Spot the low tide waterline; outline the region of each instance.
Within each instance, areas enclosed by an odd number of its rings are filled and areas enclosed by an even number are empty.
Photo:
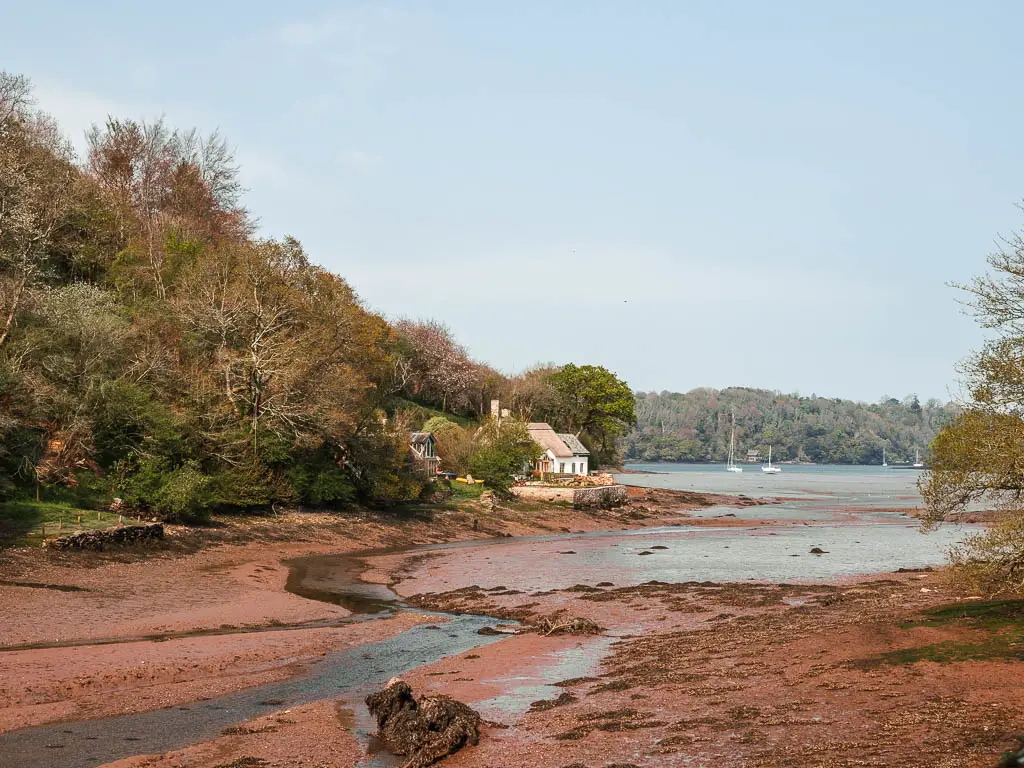
[[[537,536],[412,547],[402,552],[315,556],[290,561],[289,591],[307,598],[337,603],[357,612],[383,615],[403,606],[387,587],[359,583],[358,574],[379,555],[411,557],[430,550],[435,556],[408,572],[398,588],[403,594],[444,591],[474,584],[540,591],[611,580],[619,587],[649,581],[828,581],[850,576],[942,564],[947,548],[976,529],[971,526],[944,526],[925,535],[905,512],[920,504],[914,472],[885,473],[869,468],[783,467],[783,474],[763,476],[756,466],[741,474],[710,466],[655,465],[650,468],[663,474],[625,475],[620,479],[632,485],[782,498],[783,503],[749,507],[706,509],[702,515],[762,518],[763,524],[740,526],[669,527],[629,531]],[[359,699],[390,677],[500,639],[479,635],[476,630],[495,621],[487,617],[446,615],[438,630],[419,626],[380,642],[332,654],[315,663],[301,677],[260,686],[201,702],[131,715],[29,728],[0,735],[0,768],[88,768],[131,755],[162,753],[216,737],[223,729],[274,710],[320,700],[346,700],[361,714]],[[507,695],[480,704],[495,714],[519,707],[531,696],[541,697],[550,681],[541,676]],[[560,662],[572,666],[596,661],[602,651],[590,647],[586,658],[567,657]]]
[[[355,707],[362,707],[362,698],[370,691],[381,686],[391,677],[401,675],[419,667],[496,641],[501,638],[479,635],[476,631],[495,622],[486,616],[444,616],[437,627],[418,626],[379,642],[328,655],[310,667],[307,673],[297,678],[251,687],[234,693],[185,705],[128,715],[26,728],[0,735],[0,768],[89,768],[134,755],[164,753],[217,737],[226,728],[280,709],[323,700],[345,700]],[[384,614],[384,605],[376,606]]]
[[[764,474],[759,465],[744,465],[741,473],[726,472],[725,465],[656,463],[652,464],[628,464],[627,469],[652,474],[629,474],[618,476],[620,481],[635,486],[729,494],[743,494],[754,498],[779,497],[814,499],[854,504],[859,507],[880,506],[916,507],[922,502],[916,485],[922,473],[917,470],[851,465],[780,465],[780,474]]]
[[[915,523],[878,522],[851,522],[842,524],[820,523],[755,527],[667,527],[626,532],[513,540],[491,548],[435,546],[429,573],[410,573],[398,587],[403,594],[453,590],[473,585],[489,588],[500,585],[519,590],[562,589],[579,584],[593,585],[606,580],[623,587],[653,580],[669,582],[706,581],[823,582],[887,571],[941,565],[949,548],[975,529],[970,526],[945,526],[924,534]],[[824,554],[812,554],[813,549],[824,550]]]
[[[981,529],[976,526],[946,524],[926,533],[908,513],[922,504],[916,485],[919,472],[864,467],[784,466],[781,475],[763,475],[757,465],[742,473],[727,473],[721,465],[636,465],[660,474],[620,474],[619,481],[634,486],[723,493],[782,500],[757,506],[714,507],[689,513],[700,517],[745,519],[751,526],[677,526],[629,531],[513,538],[485,549],[474,542],[429,546],[434,553],[428,567],[408,571],[398,590],[404,594],[453,590],[475,584],[486,587],[501,585],[520,590],[553,589],[609,581],[621,586],[650,581],[756,581],[817,582],[944,564],[949,548]]]

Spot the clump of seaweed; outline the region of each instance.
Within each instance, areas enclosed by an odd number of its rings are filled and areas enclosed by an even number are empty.
[[[532,626],[546,636],[555,635],[590,635],[601,634],[604,630],[597,623],[584,617],[577,617],[567,618],[557,615],[541,617],[533,622]]]

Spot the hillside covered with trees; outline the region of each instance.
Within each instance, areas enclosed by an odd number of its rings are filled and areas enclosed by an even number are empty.
[[[28,79],[0,72],[0,502],[58,499],[89,508],[119,497],[131,507],[159,517],[200,517],[212,511],[271,506],[277,502],[327,506],[356,502],[388,504],[417,500],[431,485],[410,459],[409,433],[432,419],[451,451],[441,468],[499,478],[529,457],[525,421],[545,419],[561,430],[579,433],[599,462],[613,460],[618,438],[633,422],[633,397],[627,385],[605,369],[588,365],[538,368],[510,377],[472,358],[442,323],[407,319],[393,323],[365,308],[347,281],[315,264],[296,239],[263,239],[243,202],[238,167],[223,137],[173,129],[164,123],[112,118],[89,133],[86,158],[78,158],[54,121],[35,108]],[[492,398],[514,413],[500,428],[487,422]]]
[[[636,462],[687,462],[726,461],[733,413],[735,417],[737,453],[742,459],[752,449],[765,455],[772,444],[774,460],[848,464],[880,464],[884,447],[889,463],[913,461],[917,449],[924,459],[937,431],[959,414],[956,406],[931,400],[921,404],[913,394],[900,400],[886,397],[873,404],[736,387],[719,390],[700,388],[687,393],[636,393],[637,427],[623,439],[625,460]]]

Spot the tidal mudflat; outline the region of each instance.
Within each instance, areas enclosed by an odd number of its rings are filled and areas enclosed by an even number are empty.
[[[731,496],[672,495],[671,488],[634,488],[628,509],[585,514],[563,509],[524,508],[503,518],[437,517],[402,528],[372,519],[333,533],[302,527],[305,543],[250,543],[140,562],[100,564],[84,579],[56,563],[40,570],[46,581],[92,591],[33,590],[40,612],[78,614],[47,634],[15,621],[6,644],[76,638],[101,644],[6,651],[0,765],[44,765],[58,754],[62,765],[199,766],[397,765],[374,744],[362,695],[397,672],[419,691],[449,694],[476,707],[489,723],[479,744],[445,760],[452,766],[765,765],[988,765],[1013,743],[1024,680],[1019,668],[1020,605],[971,600],[947,584],[940,569],[945,548],[972,529],[951,525],[925,535],[905,512],[916,504],[911,490],[869,485],[828,494],[825,482],[802,489],[775,484],[777,504],[753,504],[750,489],[734,489]],[[532,628],[575,617],[587,618],[601,629],[595,636],[551,635]],[[112,642],[119,634],[204,629],[224,632]],[[528,630],[514,635],[479,635],[479,628],[501,624]],[[119,622],[102,622],[102,608],[122,603]],[[663,475],[634,475],[630,482],[666,483]]]

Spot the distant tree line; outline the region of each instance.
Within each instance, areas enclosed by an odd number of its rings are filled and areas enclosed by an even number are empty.
[[[437,415],[451,420],[477,441],[459,468],[468,470],[473,453],[479,469],[493,478],[528,454],[512,459],[528,420],[548,420],[559,429],[578,432],[600,460],[614,460],[618,439],[634,422],[629,386],[600,366],[544,366],[510,377],[472,359],[442,323],[404,319],[393,323],[365,308],[345,280],[313,263],[297,239],[262,239],[241,200],[238,166],[223,137],[173,129],[164,123],[113,119],[89,131],[87,157],[77,158],[53,120],[35,107],[30,82],[0,71],[0,501],[73,490],[82,504],[98,504],[115,496],[152,515],[183,518],[281,503],[333,506],[356,502],[387,504],[416,501],[431,485],[410,458],[409,433]],[[492,398],[511,408],[521,428],[492,429],[486,421]]]
[[[952,421],[959,412],[956,406],[931,399],[922,404],[914,394],[900,400],[886,396],[871,404],[844,400],[737,387],[720,390],[703,388],[684,393],[636,393],[637,426],[622,439],[624,459],[635,462],[724,462],[727,458],[732,419],[735,415],[737,454],[742,458],[752,449],[766,456],[771,445],[774,460],[846,464],[881,464],[884,449],[888,463],[912,462],[918,450],[923,460],[928,457],[929,446],[940,428]]]

